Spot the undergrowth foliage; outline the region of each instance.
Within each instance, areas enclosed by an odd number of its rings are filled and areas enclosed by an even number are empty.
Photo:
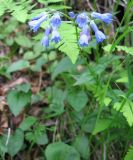
[[[31,0],[1,0],[0,3],[0,96],[0,159],[11,159],[18,160],[27,158],[28,160],[32,159],[55,160],[102,160],[133,160],[133,73],[132,69],[133,43],[133,23],[132,19],[133,15],[132,9],[133,5],[133,0],[129,1],[108,2],[102,1],[97,2],[95,1],[90,2],[86,1],[87,5],[82,5],[80,0],[76,5],[75,1],[70,0],[70,2],[63,0],[37,0],[36,2]],[[124,7],[125,12],[120,23],[117,14],[120,12],[119,7]],[[85,6],[84,10],[76,10],[81,8]],[[107,4],[112,4],[108,9]],[[105,5],[101,9],[101,4]],[[75,10],[71,11],[74,6]],[[103,12],[104,8],[107,11]]]

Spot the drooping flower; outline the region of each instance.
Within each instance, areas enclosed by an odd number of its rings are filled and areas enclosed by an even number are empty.
[[[88,23],[89,19],[86,13],[85,12],[78,14],[78,15],[76,19],[76,23],[78,24],[79,28],[82,28]]]
[[[112,17],[113,17],[111,13],[106,13],[102,14],[97,12],[92,12],[91,15],[94,19],[95,18],[99,19],[108,24],[112,23],[112,19],[113,21]]]
[[[70,18],[74,19],[75,17],[75,13],[72,11],[68,13],[70,17]]]
[[[82,33],[86,34],[86,35],[90,36],[90,32],[88,26],[89,25],[85,25],[82,29]]]
[[[51,27],[47,27],[45,31],[45,35],[48,36],[50,35],[51,31]]]
[[[57,43],[61,40],[59,32],[55,29],[53,29],[51,39],[53,42]]]
[[[89,29],[87,25],[85,25],[82,30],[80,34],[79,45],[82,47],[88,46],[89,45],[90,37],[90,33]]]
[[[35,32],[37,31],[42,23],[47,20],[47,15],[45,15],[40,18],[33,20],[32,20],[28,23],[31,29]]]
[[[46,12],[43,12],[38,15],[32,18],[32,20],[37,20],[41,18],[46,15],[47,15]]]
[[[86,34],[82,34],[80,37],[79,41],[79,45],[82,47],[88,46],[89,43],[88,38]]]
[[[103,42],[106,38],[105,34],[101,31],[99,29],[95,34],[97,42],[98,43]]]
[[[61,18],[59,13],[55,13],[51,18],[50,23],[53,29],[54,28],[58,28],[61,24]]]
[[[91,21],[90,24],[91,27],[95,33],[95,35],[97,43],[99,43],[105,40],[106,38],[106,37],[103,32],[100,31],[94,21]]]
[[[49,37],[45,35],[44,36],[41,41],[42,46],[47,47],[49,46]]]

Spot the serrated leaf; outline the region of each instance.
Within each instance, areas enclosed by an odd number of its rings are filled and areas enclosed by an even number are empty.
[[[45,4],[48,3],[52,3],[63,2],[63,0],[44,0],[46,1],[42,0],[38,0],[38,2]]]
[[[105,106],[108,106],[112,100],[110,99],[112,98],[106,97],[105,96],[104,101]]]
[[[131,147],[130,148],[127,153],[125,157],[124,156],[124,160],[133,160],[133,146]]]
[[[49,160],[80,160],[80,158],[79,154],[74,147],[73,147],[61,142],[56,142],[52,144],[50,144],[48,145],[45,151],[46,159]]]
[[[109,44],[103,47],[104,51],[109,53],[112,46],[113,45]]]
[[[75,27],[71,24],[62,24],[60,28],[60,33],[62,37],[62,40],[60,44],[62,45],[59,46],[59,50],[62,52],[63,52],[71,59],[72,63],[75,63],[78,58],[78,56],[80,52],[78,45],[76,36],[76,32]]]
[[[123,51],[131,55],[133,55],[133,47],[121,46],[116,46],[117,50],[119,51]]]
[[[125,104],[121,107],[122,103],[118,102],[114,104],[114,110],[115,108],[118,112],[119,110],[120,109],[121,109],[120,112],[122,112],[127,121],[130,127],[131,126],[133,125],[133,102],[129,100],[127,100]]]

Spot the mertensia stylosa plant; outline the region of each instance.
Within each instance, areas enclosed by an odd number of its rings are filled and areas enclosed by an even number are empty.
[[[45,29],[43,39],[42,37],[41,43],[44,47],[48,48],[50,43],[52,42],[54,43],[58,43],[60,42],[62,38],[59,32],[59,28],[62,24],[62,22],[63,16],[67,18],[71,23],[73,23],[79,31],[80,32],[75,32],[80,35],[77,35],[77,42],[79,47],[85,47],[89,46],[89,42],[90,42],[92,36],[90,31],[95,34],[96,42],[99,43],[103,42],[107,37],[103,32],[99,30],[96,22],[99,20],[105,23],[106,24],[111,24],[113,19],[111,18],[113,17],[111,13],[106,13],[102,14],[97,12],[88,13],[84,11],[84,12],[77,14],[76,14],[73,12],[69,12],[67,16],[63,13],[59,12],[55,12],[52,14],[48,12],[44,12],[32,18],[30,22],[28,23],[33,32],[37,32],[43,22],[48,21],[49,21],[49,23]],[[68,21],[65,22],[68,23]]]

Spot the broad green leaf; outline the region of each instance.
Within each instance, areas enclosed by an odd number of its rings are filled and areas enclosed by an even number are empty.
[[[120,109],[120,112],[122,112],[127,121],[129,125],[129,126],[133,126],[133,102],[129,100],[127,100],[125,104],[122,106],[122,103],[118,102],[117,101],[114,105],[114,110],[115,108],[118,112]]]
[[[5,140],[5,137],[2,137],[1,135],[0,140],[0,155],[3,155],[8,152],[8,149],[6,145],[7,135]]]
[[[7,73],[9,73],[21,70],[29,67],[30,66],[28,61],[24,60],[21,60],[17,61],[11,64],[12,65],[8,68]]]
[[[77,75],[73,76],[76,81],[74,85],[80,85],[87,84],[85,85],[89,84],[93,84],[94,82],[94,80],[92,79],[94,79],[90,72],[86,71],[84,72],[79,75]]]
[[[22,147],[24,139],[24,133],[20,130],[18,128],[13,136],[12,134],[9,140],[8,147],[7,145],[8,149],[8,153],[12,156],[16,155],[20,150]]]
[[[43,134],[36,136],[36,143],[39,145],[44,145],[48,143],[48,138],[46,133],[43,133]]]
[[[39,56],[40,56],[41,53],[37,52],[35,53],[31,51],[27,51],[24,55],[24,59],[26,60],[30,60],[35,59]]]
[[[65,72],[70,70],[76,65],[73,65],[69,58],[65,57],[58,63],[58,64],[53,72],[52,77],[53,75],[53,79],[54,78],[59,74],[63,72]]]
[[[111,123],[111,120],[109,119],[99,119],[98,122],[97,122],[95,127],[93,131],[93,135],[97,134],[98,133],[103,131],[108,128]]]
[[[28,83],[24,83],[15,87],[18,89],[16,90],[21,91],[26,93],[29,92],[29,91],[31,87],[32,86]]]
[[[88,138],[85,136],[77,136],[73,144],[73,145],[80,154],[83,159],[88,160],[89,154],[89,145]]]
[[[125,157],[124,156],[124,160],[133,160],[133,146],[131,147],[130,147]]]
[[[83,91],[73,91],[69,93],[68,92],[67,100],[68,102],[73,108],[75,110],[78,112],[82,110],[86,105],[88,101],[88,98],[85,92]]]
[[[56,143],[49,144],[46,149],[45,151],[46,159],[49,160],[80,160],[80,158],[79,154],[74,147],[68,145],[62,142],[54,142]]]
[[[21,46],[24,47],[28,48],[32,47],[32,41],[31,43],[30,39],[23,35],[19,35],[19,36],[15,38],[16,43]]]
[[[31,70],[35,72],[37,72],[41,71],[43,65],[47,62],[45,58],[41,57],[37,59],[35,64],[32,66],[31,65]]]
[[[17,10],[19,9],[15,10],[12,14],[17,20],[23,23],[25,23],[28,17],[27,10]]]
[[[15,116],[19,115],[24,108],[28,103],[30,103],[31,98],[31,94],[29,93],[20,92],[16,90],[12,90],[8,93],[7,98],[7,102],[9,107],[11,111]]]
[[[94,111],[93,113],[91,113],[89,117],[87,117],[81,127],[84,132],[91,133],[93,132],[96,122],[96,119],[97,115]]]
[[[28,130],[28,128],[29,130],[31,126],[32,126],[36,123],[37,119],[34,117],[30,116],[28,117],[24,120],[23,121],[20,125],[19,128],[24,131]]]
[[[66,91],[62,91],[62,90],[55,87],[51,88],[47,88],[49,89],[47,91],[50,98],[50,108],[49,108],[51,112],[54,112],[55,114],[59,114],[58,115],[63,113],[64,111],[64,101],[66,97]]]

